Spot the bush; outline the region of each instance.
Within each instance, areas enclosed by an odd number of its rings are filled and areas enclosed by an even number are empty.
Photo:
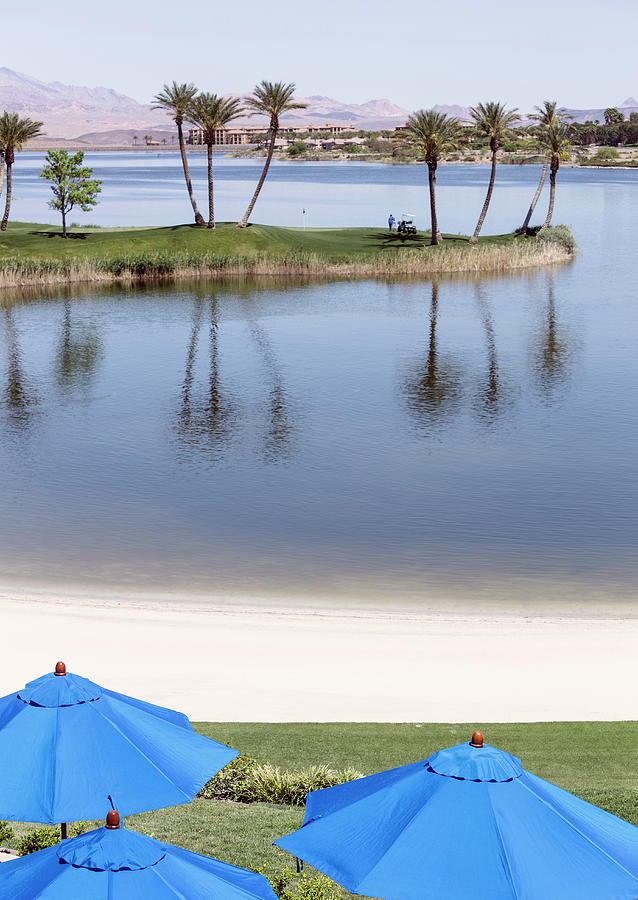
[[[303,141],[296,141],[290,146],[289,146],[287,151],[289,155],[293,157],[303,155],[307,152],[308,148],[307,144]]]
[[[207,783],[200,791],[197,796],[205,799],[228,800],[248,803],[252,801],[248,784],[248,777],[250,773],[257,765],[257,761],[250,757],[240,754],[211,779]]]
[[[280,900],[336,900],[342,896],[341,889],[325,876],[321,875],[310,876],[305,873],[296,876],[289,867],[285,867],[281,872],[274,876],[268,875],[264,869],[258,870],[259,874],[265,874],[274,892]]]
[[[0,821],[0,846],[6,843],[12,839],[14,835],[13,829],[4,821]]]
[[[363,776],[352,768],[343,771],[333,770],[325,766],[316,766],[296,772],[287,772],[268,764],[257,766],[250,772],[249,782],[255,800],[259,801],[301,806],[305,803],[306,793],[354,780]]]
[[[600,160],[605,161],[610,160],[614,160],[618,159],[620,155],[618,149],[611,147],[600,147],[597,151],[591,158],[593,160]]]
[[[19,856],[24,856],[55,845],[61,842],[61,831],[59,827],[54,827],[42,826],[42,827],[29,829],[26,834],[21,837],[17,845],[17,849]],[[68,833],[69,837],[75,837],[82,833],[86,830],[83,824],[79,823],[68,827]]]
[[[246,803],[257,802],[267,802],[299,806],[304,804],[307,792],[332,786],[362,777],[361,773],[351,768],[340,771],[331,769],[326,766],[316,766],[295,772],[286,772],[267,763],[259,764],[254,759],[240,755],[205,785],[198,796],[207,799],[223,799]]]
[[[565,225],[550,226],[542,227],[538,233],[538,240],[541,244],[548,245],[552,244],[562,246],[571,256],[577,251],[577,245],[573,234],[569,228]]]

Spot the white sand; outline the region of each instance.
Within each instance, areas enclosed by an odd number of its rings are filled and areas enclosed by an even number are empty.
[[[215,606],[182,610],[159,603],[60,602],[54,598],[0,596],[2,671],[0,695],[17,690],[27,681],[52,669],[57,659],[64,659],[70,669],[110,688],[185,711],[194,720],[243,721],[428,721],[461,722],[638,719],[638,618],[605,618],[448,614],[390,614]]]

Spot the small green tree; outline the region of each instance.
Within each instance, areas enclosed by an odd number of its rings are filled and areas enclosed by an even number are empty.
[[[296,140],[293,144],[289,146],[287,151],[289,156],[294,157],[300,156],[306,154],[308,149],[308,145],[302,140]]]
[[[65,150],[49,150],[45,159],[45,165],[39,176],[50,181],[53,198],[48,203],[50,208],[60,211],[62,218],[62,237],[67,238],[66,216],[76,206],[88,213],[97,203],[97,194],[101,192],[102,182],[93,178],[93,169],[83,165],[85,152],[81,151],[71,155]]]

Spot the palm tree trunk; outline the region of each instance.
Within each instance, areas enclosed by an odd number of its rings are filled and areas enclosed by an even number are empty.
[[[195,225],[206,225],[204,220],[198,209],[192,186],[183,133],[182,125],[180,121],[177,124],[179,144],[185,178],[188,192],[195,218]]]
[[[207,146],[208,178],[208,198],[209,214],[208,229],[215,229],[214,204],[213,166],[213,154],[212,145],[210,142]]]
[[[6,231],[10,211],[12,195],[12,167],[11,163],[7,162],[6,167],[6,197],[4,214],[0,226],[0,231]]]
[[[520,229],[521,234],[526,234],[529,224],[543,187],[550,161],[546,160],[543,166],[538,186],[535,193],[525,219]]]
[[[475,245],[477,244],[479,235],[487,213],[490,202],[495,180],[497,155],[497,150],[492,150],[492,162],[490,180],[486,197],[474,232],[470,240],[470,244]]]
[[[265,181],[274,151],[277,132],[278,129],[273,128],[266,161],[261,175],[253,196],[244,215],[236,227],[243,228],[247,226],[249,218],[251,214],[257,199]]]
[[[428,163],[429,193],[431,217],[431,245],[439,245],[441,237],[438,227],[438,221],[436,203],[436,163]]]
[[[4,183],[5,167],[4,154],[0,152],[0,198],[3,190]]]
[[[555,198],[556,175],[557,169],[552,166],[550,173],[550,195],[547,215],[543,227],[546,227],[550,225],[553,214]]]

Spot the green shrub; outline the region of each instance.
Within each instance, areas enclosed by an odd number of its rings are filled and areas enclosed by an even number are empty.
[[[200,791],[197,796],[205,799],[230,800],[249,803],[252,799],[247,783],[248,775],[257,765],[257,761],[250,757],[240,754],[211,779],[207,783]]]
[[[600,147],[593,156],[591,160],[601,160],[605,161],[608,160],[614,160],[618,159],[620,155],[618,150],[613,147]]]
[[[14,834],[13,829],[4,821],[0,821],[0,846],[5,844],[13,838]]]
[[[264,763],[251,770],[248,780],[254,799],[260,801],[300,806],[304,804],[306,793],[354,780],[363,776],[352,768],[345,770],[333,770],[326,766],[315,766],[295,772],[286,772],[277,767]]]
[[[332,786],[362,777],[360,773],[351,768],[340,771],[331,769],[326,766],[315,766],[295,772],[287,772],[267,763],[259,764],[254,759],[240,755],[205,785],[198,796],[207,799],[223,799],[246,803],[257,802],[267,802],[290,805],[303,806],[307,792]]]
[[[266,876],[274,892],[280,900],[335,900],[342,897],[342,891],[338,886],[324,875],[308,875],[304,872],[296,876],[289,867],[285,867],[281,872],[275,875],[270,875],[262,868],[257,871]]]
[[[61,831],[59,827],[55,827],[41,826],[42,827],[29,829],[26,834],[22,836],[18,842],[17,847],[18,855],[23,856],[56,845],[61,841]],[[81,823],[69,826],[68,831],[69,837],[74,837],[85,832],[85,826]]]
[[[541,244],[548,245],[554,244],[563,247],[571,256],[575,253],[577,249],[576,239],[570,229],[565,225],[551,226],[542,227],[538,233],[538,240]]]

